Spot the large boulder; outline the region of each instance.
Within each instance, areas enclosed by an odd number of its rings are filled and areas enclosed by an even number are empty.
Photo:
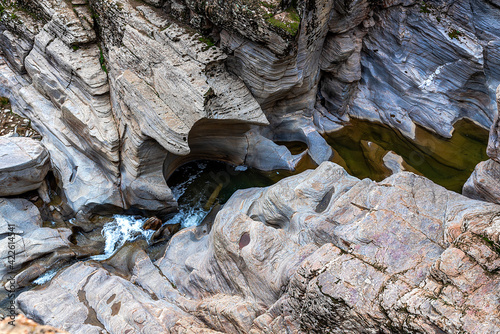
[[[49,153],[40,142],[30,138],[22,137],[0,137],[0,196],[9,196],[18,195],[29,191],[38,189],[42,184],[50,168]]]
[[[213,223],[182,230],[171,239],[163,257],[154,262],[138,247],[123,249],[103,265],[90,262],[78,263],[58,274],[46,288],[22,293],[17,300],[21,310],[33,319],[77,333],[104,330],[115,334],[143,327],[144,332],[177,332],[187,324],[200,331],[203,327],[227,333],[322,333],[326,332],[351,333],[494,333],[500,330],[499,313],[500,269],[500,205],[472,200],[443,188],[420,176],[405,171],[378,182],[356,179],[334,163],[324,163],[319,167],[282,180],[271,187],[246,189],[236,192],[217,215]],[[52,309],[54,299],[59,310],[74,309],[73,315]]]
[[[2,265],[0,269],[0,278],[4,278],[5,274],[9,273],[16,276],[17,284],[26,285],[26,282],[21,282],[26,275],[29,274],[28,282],[38,277],[26,272],[20,275],[16,275],[28,264],[36,265],[30,270],[39,269],[36,274],[41,275],[53,264],[58,261],[61,255],[56,252],[68,250],[71,246],[69,238],[72,233],[70,229],[66,228],[54,228],[42,227],[42,220],[37,207],[30,202],[24,199],[12,199],[0,198],[0,262]],[[45,268],[39,268],[33,261],[48,255],[52,258],[47,261]]]

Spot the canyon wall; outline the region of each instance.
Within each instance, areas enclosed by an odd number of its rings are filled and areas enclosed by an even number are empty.
[[[415,141],[415,126],[420,125],[442,137],[451,137],[455,121],[465,118],[484,128],[490,127],[495,116],[494,91],[499,82],[500,10],[496,3],[476,0],[415,2],[411,1],[350,1],[339,3],[324,0],[291,2],[274,0],[259,1],[249,0],[207,2],[194,0],[117,1],[3,0],[0,33],[2,56],[0,66],[0,94],[9,98],[15,111],[29,118],[50,154],[51,165],[70,210],[76,213],[129,211],[143,213],[175,211],[176,203],[163,177],[185,162],[197,159],[215,159],[265,170],[294,170],[307,155],[315,165],[330,159],[334,153],[321,135],[340,128],[351,116],[387,124]],[[306,151],[294,155],[280,142],[300,141],[308,145]]]

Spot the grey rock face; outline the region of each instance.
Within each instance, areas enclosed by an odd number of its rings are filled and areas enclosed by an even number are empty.
[[[487,152],[491,159],[482,162],[478,164],[472,174],[464,185],[463,190],[463,194],[468,197],[495,203],[500,204],[500,144],[498,137],[500,130],[498,112],[490,130],[490,134]],[[497,105],[500,106],[500,85],[497,89]]]
[[[490,202],[500,204],[500,165],[497,161],[489,159],[491,160],[484,161],[478,164],[470,177],[465,184],[462,192],[465,196],[476,199]]]
[[[499,77],[496,72],[499,68],[497,50],[493,46],[499,43],[498,20],[500,10],[483,1],[435,2],[423,4],[410,1],[403,6],[397,3],[385,3],[375,11],[362,10],[368,6],[366,2],[353,2],[348,17],[359,24],[355,28],[333,17],[330,24],[330,31],[322,52],[322,69],[325,73],[321,82],[321,92],[328,110],[333,113],[381,122],[397,129],[410,138],[414,138],[414,126],[418,124],[444,137],[450,137],[453,130],[453,123],[462,118],[467,118],[487,128],[491,125],[495,111],[492,101]]]
[[[48,151],[37,141],[29,138],[19,137],[0,137],[0,196],[9,196],[18,195],[28,191],[38,189],[41,185],[50,167]]]
[[[196,332],[205,326],[221,332],[266,333],[297,332],[301,333],[346,332],[373,333],[385,332],[420,333],[438,332],[493,333],[500,329],[498,313],[499,267],[500,206],[469,199],[445,189],[420,176],[407,172],[394,175],[378,183],[368,180],[358,180],[333,163],[324,163],[318,169],[287,178],[268,188],[256,188],[237,191],[217,215],[213,224],[182,230],[172,238],[163,257],[153,263],[143,251],[131,250],[107,262],[107,267],[120,272],[119,277],[95,263],[76,264],[62,272],[45,289],[22,293],[17,301],[24,313],[42,322],[78,333],[90,329],[90,318],[94,311],[100,323],[95,326],[114,334],[143,323],[145,333],[157,330],[175,332],[185,324],[191,324]],[[72,321],[66,313],[49,310],[49,300],[58,300],[57,304],[76,311]]]
[[[1,94],[10,98],[14,111],[31,119],[34,127],[43,137],[43,143],[50,153],[52,166],[69,206],[76,211],[87,213],[94,211],[106,212],[132,208],[148,212],[172,210],[177,206],[163,177],[164,162],[169,155],[180,157],[191,154],[188,138],[197,136],[194,129],[200,120],[212,120],[213,129],[220,130],[233,123],[246,125],[244,131],[228,137],[232,145],[222,145],[207,138],[204,145],[215,152],[211,157],[232,156],[234,163],[242,163],[267,169],[278,166],[291,170],[299,159],[256,132],[248,132],[252,126],[260,126],[269,124],[259,105],[243,82],[225,69],[226,56],[216,47],[209,47],[201,40],[201,35],[193,35],[184,28],[170,22],[162,12],[145,5],[137,6],[128,2],[91,2],[96,14],[91,17],[89,4],[78,2],[51,1],[22,2],[25,13],[15,7],[7,7],[0,28],[2,35],[0,42],[8,63],[2,62],[0,71]],[[247,137],[255,137],[277,161],[271,163],[257,159],[245,161],[249,148]],[[92,26],[96,18],[102,39],[102,48],[95,43],[96,34]],[[241,152],[233,148],[241,146]]]
[[[9,199],[1,198],[0,203],[0,260],[2,264],[0,271],[0,276],[3,277],[8,271],[15,272],[31,261],[59,250],[69,248],[70,243],[68,238],[71,234],[71,230],[64,228],[53,229],[41,227],[42,223],[39,211],[31,202],[23,199]],[[15,259],[8,256],[13,254],[9,252],[9,245],[14,240]],[[13,238],[10,233],[16,234]]]
[[[415,123],[448,138],[457,119],[468,118],[487,128],[492,122],[494,113],[491,98],[498,81],[500,64],[498,48],[500,38],[499,9],[489,2],[474,0],[429,3],[425,9],[411,1],[387,1],[376,5],[367,1],[354,1],[345,5],[324,1],[241,1],[209,3],[195,0],[151,1],[141,4],[131,1],[101,1],[23,0],[5,7],[0,26],[0,43],[6,63],[1,65],[2,95],[10,97],[15,111],[31,119],[43,137],[56,175],[70,206],[76,211],[114,211],[131,208],[151,212],[172,210],[176,204],[164,180],[163,172],[192,159],[208,157],[268,170],[275,168],[293,170],[307,154],[316,165],[332,158],[332,150],[320,134],[337,129],[351,116],[383,122],[413,139]],[[303,155],[294,155],[274,141],[302,141],[309,149]],[[193,31],[190,26],[203,33],[210,32],[214,40]],[[211,129],[203,142],[202,130]],[[173,23],[172,16],[186,24]]]

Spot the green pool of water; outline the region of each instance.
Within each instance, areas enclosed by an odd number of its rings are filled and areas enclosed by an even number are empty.
[[[368,178],[379,182],[393,173],[384,164],[383,157],[391,150],[403,159],[402,165],[407,170],[423,175],[450,190],[459,192],[478,162],[488,159],[486,151],[489,132],[469,121],[463,120],[456,123],[452,138],[443,138],[421,127],[416,127],[416,140],[410,140],[397,131],[381,124],[352,119],[343,129],[324,136],[335,152],[332,160],[342,166],[352,175],[361,179]],[[295,172],[284,171],[262,172],[251,168],[238,167],[219,161],[202,160],[190,162],[177,169],[169,178],[167,182],[179,204],[179,212],[170,223],[179,223],[184,227],[194,226],[200,223],[215,204],[224,204],[236,190],[245,188],[270,186],[286,176],[297,174],[307,169],[316,167],[307,155],[300,163]],[[285,143],[296,154],[307,148],[301,143]]]
[[[388,151],[392,151],[402,157],[408,170],[421,174],[452,191],[461,192],[462,187],[479,161],[487,160],[486,149],[488,138],[488,131],[467,120],[461,120],[456,123],[452,138],[443,138],[421,127],[416,127],[416,137],[414,141],[407,138],[397,131],[381,124],[355,119],[351,119],[350,123],[340,130],[326,135],[327,141],[338,154],[334,159],[353,175],[359,178],[368,178],[379,181],[390,175],[390,171],[383,165],[382,158]],[[369,148],[368,142],[376,144]]]

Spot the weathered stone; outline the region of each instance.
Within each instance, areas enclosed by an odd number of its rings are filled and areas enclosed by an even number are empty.
[[[32,320],[27,318],[24,315],[20,314],[15,317],[15,319],[13,322],[14,325],[8,323],[12,320],[8,317],[4,320],[0,322],[0,332],[6,334],[22,334],[26,333],[35,334],[70,334],[67,332],[50,326],[46,326],[38,324]]]
[[[2,264],[0,271],[0,277],[3,277],[8,271],[13,272],[18,270],[25,264],[33,260],[61,249],[66,249],[70,247],[70,243],[68,239],[71,234],[71,230],[64,228],[41,228],[42,223],[39,211],[31,202],[23,199],[0,199],[0,231],[1,235],[0,244],[0,260]],[[15,251],[15,260],[11,257],[9,251]]]
[[[44,179],[50,168],[49,155],[46,149],[37,141],[29,138],[19,137],[0,137],[0,196],[9,196],[21,194],[31,190],[35,190],[42,186]]]
[[[173,236],[162,258],[154,263],[139,247],[126,246],[106,262],[106,269],[93,262],[77,263],[58,274],[46,288],[22,293],[17,299],[21,310],[34,319],[78,333],[104,329],[111,333],[120,333],[128,329],[137,330],[138,322],[153,331],[176,332],[190,323],[194,332],[210,329],[222,332],[281,333],[285,330],[302,333],[344,332],[361,333],[395,332],[414,333],[444,332],[493,333],[500,329],[497,292],[500,286],[499,268],[500,206],[469,199],[438,186],[423,177],[407,172],[396,174],[378,183],[349,176],[341,167],[332,163],[324,163],[319,167],[282,180],[271,187],[246,189],[236,192],[217,215],[211,229],[202,226],[184,229]],[[75,311],[70,314],[53,309],[48,304]]]

